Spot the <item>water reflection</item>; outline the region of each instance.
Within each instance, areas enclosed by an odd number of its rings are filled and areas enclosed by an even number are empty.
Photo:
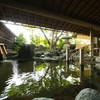
[[[6,85],[6,81],[10,76],[11,78],[12,70],[12,64],[10,62],[12,61],[5,61],[4,63],[0,63],[0,95],[2,91]]]
[[[19,95],[21,96],[32,95],[40,93],[44,91],[52,91],[54,89],[58,88],[62,86],[66,86],[70,84],[74,84],[76,81],[79,82],[79,78],[77,77],[76,76],[76,68],[73,66],[68,64],[68,62],[58,63],[48,63],[44,62],[44,63],[35,62],[31,61],[23,63],[19,63],[16,61],[11,61],[13,73],[11,76],[12,77],[9,77],[7,81],[6,80],[7,85],[4,90],[1,96],[2,97],[3,97],[19,96]]]

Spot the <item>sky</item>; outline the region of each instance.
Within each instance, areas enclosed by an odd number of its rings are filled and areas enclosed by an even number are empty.
[[[20,33],[24,33],[26,36],[28,32],[29,35],[30,33],[30,31],[29,31],[24,28],[22,27],[24,26],[13,25],[9,24],[5,24],[17,37]]]
[[[32,32],[26,29],[22,26],[9,24],[5,24],[17,37],[20,33],[24,33],[23,34],[26,39],[29,44],[30,42],[29,36],[33,33]],[[39,30],[41,29],[35,29],[34,27],[34,34],[38,34],[41,35],[39,34],[43,35],[41,31]]]

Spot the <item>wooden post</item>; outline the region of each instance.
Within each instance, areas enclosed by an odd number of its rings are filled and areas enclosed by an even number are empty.
[[[97,49],[96,53],[97,51],[97,56],[99,56],[99,39],[100,38],[96,37],[97,41],[97,45],[96,45],[98,49]]]
[[[80,65],[80,77],[81,83],[84,77],[84,49],[82,47],[79,51],[80,55],[79,61]]]
[[[66,52],[66,61],[69,61],[69,49],[67,47]]]
[[[98,37],[98,46],[99,50],[97,51],[99,51],[99,55],[98,55],[100,58],[100,37]]]
[[[90,48],[91,52],[90,51],[90,56],[93,56],[93,50],[92,50],[94,46],[93,45],[93,33],[92,32],[93,28],[91,28],[90,31],[90,44],[91,44]]]
[[[66,65],[64,67],[65,73],[64,71],[65,74],[64,75],[66,79],[69,75],[69,62],[67,60],[64,65]]]
[[[99,57],[100,55],[100,47],[99,49]]]
[[[94,56],[94,50],[93,52],[94,44],[93,32],[93,28],[91,28],[90,31],[90,45],[91,43],[90,49],[91,51],[90,56]],[[91,64],[90,67],[90,76],[93,76],[93,64]]]

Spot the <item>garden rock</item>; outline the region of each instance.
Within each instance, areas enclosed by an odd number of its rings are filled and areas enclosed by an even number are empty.
[[[35,98],[31,100],[54,100],[54,99],[43,97],[39,98]]]
[[[52,57],[52,54],[49,52],[45,52],[44,56],[45,55],[47,57]]]
[[[25,44],[21,45],[21,46],[18,52],[18,58],[24,59],[28,59],[33,57],[34,56],[34,52],[35,46],[34,44]]]
[[[100,57],[96,57],[95,60],[96,62],[100,62]]]
[[[82,89],[76,97],[75,100],[100,100],[100,92],[94,89],[88,88],[84,88],[86,89]]]
[[[45,54],[42,52],[36,52],[35,55],[35,57],[42,57],[40,56]]]

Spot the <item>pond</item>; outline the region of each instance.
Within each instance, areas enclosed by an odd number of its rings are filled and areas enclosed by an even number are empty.
[[[48,62],[30,61],[23,62],[19,62],[15,60],[4,60],[0,65],[0,100],[4,100],[8,98],[14,98],[8,100],[12,100],[18,97],[26,97],[24,98],[30,97],[30,99],[27,99],[27,100],[31,100],[31,98],[38,97],[40,96],[45,97],[52,97],[55,95],[57,95],[57,92],[60,93],[63,88],[73,85],[75,86],[73,87],[81,85],[80,84],[80,80],[79,75],[80,74],[79,69],[79,64],[77,63],[71,64],[67,62],[51,62],[53,63]],[[89,77],[89,74],[90,66],[85,66],[85,76],[88,77]],[[81,86],[81,87],[79,90],[85,87],[85,85]],[[26,99],[18,99],[21,100],[26,100]],[[76,91],[77,93],[80,91]],[[65,99],[64,99],[62,100],[67,100]],[[73,92],[75,92],[74,90]]]

